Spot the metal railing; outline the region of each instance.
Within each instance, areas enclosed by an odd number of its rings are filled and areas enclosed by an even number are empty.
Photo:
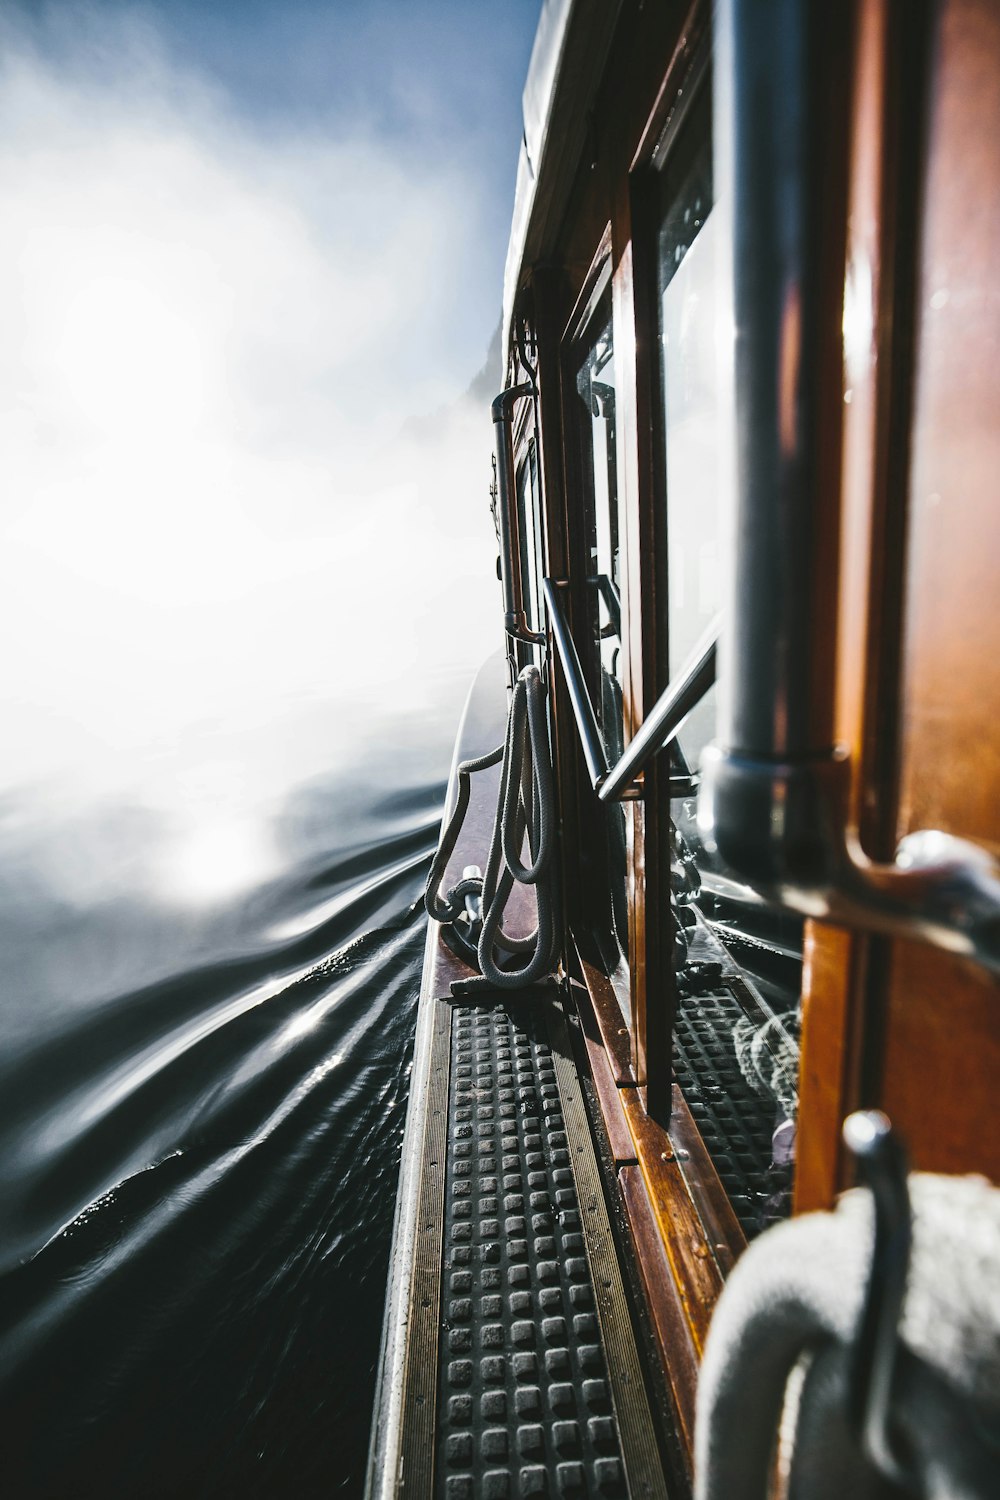
[[[579,656],[566,617],[561,595],[569,585],[563,580],[544,579],[543,588],[555,648],[561,662],[580,743],[593,789],[603,803],[634,799],[642,795],[635,779],[678,732],[686,718],[715,681],[719,621],[713,621],[676,679],[665,690],[644,723],[615,765],[610,767],[596,712],[590,697]],[[690,777],[671,778],[670,792],[678,795],[691,790]]]
[[[720,624],[717,617],[701,638],[678,675],[660,697],[598,791],[599,800],[606,802],[618,800],[625,789],[645,767],[653,755],[668,744],[678,732],[688,716],[715,682],[717,646]]]
[[[580,659],[568,625],[559,592],[569,586],[566,582],[545,578],[542,584],[554,642],[562,665],[578,735],[592,785],[597,792],[609,774],[610,768],[597,717],[586,684]]]
[[[494,427],[497,476],[498,523],[500,535],[501,580],[505,610],[505,629],[511,638],[527,644],[542,644],[544,637],[530,629],[524,609],[523,582],[521,575],[521,542],[517,513],[515,464],[513,451],[512,424],[514,408],[519,400],[531,397],[535,388],[529,384],[520,384],[506,389],[493,401],[491,414]]]

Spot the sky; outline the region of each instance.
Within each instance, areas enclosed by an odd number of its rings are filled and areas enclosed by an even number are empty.
[[[185,0],[6,3],[0,18],[0,625],[6,644],[0,678],[5,714],[0,793],[68,778],[122,777],[154,747],[172,754],[188,733],[294,720],[305,704],[383,700],[418,707],[435,672],[465,669],[496,641],[496,603],[482,585],[494,562],[488,503],[490,430],[481,410],[463,395],[485,361],[500,314],[502,273],[521,130],[520,103],[539,0],[508,0],[501,9],[463,0]],[[442,612],[463,628],[439,631]]]

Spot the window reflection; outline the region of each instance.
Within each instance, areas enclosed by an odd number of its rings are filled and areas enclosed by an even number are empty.
[[[669,614],[669,676],[674,678],[719,610],[721,599],[722,540],[729,526],[733,429],[727,384],[720,369],[718,327],[722,310],[718,272],[723,213],[713,202],[712,161],[708,94],[703,90],[660,178],[662,212],[658,250],[662,390],[666,444],[667,545]],[[703,749],[715,734],[716,706],[714,689],[691,715],[679,738],[689,763],[696,769]]]
[[[544,629],[541,583],[543,570],[536,448],[535,439],[531,438],[528,443],[526,455],[517,472],[516,488],[517,492],[518,526],[523,602],[528,628],[537,633]]]
[[[610,293],[599,302],[591,327],[598,331],[588,336],[583,357],[576,368],[577,422],[581,443],[581,486],[584,504],[585,574],[587,589],[587,642],[578,642],[590,682],[593,702],[609,762],[613,764],[623,752],[623,663],[621,641],[619,510],[617,459],[617,423],[613,328]],[[602,947],[604,967],[614,980],[624,1010],[628,1010],[628,980],[625,966],[628,950],[626,814],[619,804],[598,811],[610,897],[608,909],[597,915],[595,935]]]
[[[801,973],[801,925],[797,918],[771,913],[702,846],[697,828],[694,798],[675,798],[671,807],[673,824],[672,897],[676,918],[674,1072],[747,1236],[788,1210],[794,1150],[797,1072],[797,1007]],[[720,271],[727,230],[727,204],[715,202],[712,176],[711,99],[706,85],[682,123],[659,175],[658,298],[667,561],[669,677],[674,679],[721,607],[724,561],[732,525],[734,434],[730,356],[732,321]],[[689,764],[697,771],[703,749],[716,735],[716,697],[713,689],[690,716],[678,737]]]
[[[594,703],[610,761],[617,759],[622,749],[622,664],[620,634],[620,564],[618,510],[616,402],[613,351],[613,331],[608,297],[604,299],[598,314],[600,331],[587,353],[576,375],[576,389],[584,410],[584,425],[589,435],[587,528],[587,578],[590,592],[589,605],[590,632],[599,665],[599,689]]]

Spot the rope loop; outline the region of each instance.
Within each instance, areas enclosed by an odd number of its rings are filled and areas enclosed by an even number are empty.
[[[479,969],[484,983],[506,990],[528,986],[551,971],[557,947],[553,858],[556,834],[552,773],[545,709],[545,690],[538,667],[530,664],[521,671],[514,687],[504,745],[482,757],[459,764],[457,805],[443,833],[429,874],[425,896],[426,911],[436,920],[450,926],[455,942],[469,962]],[[471,775],[495,765],[503,761],[495,819],[485,873],[481,879],[467,875],[442,898],[440,886],[468,808]],[[503,918],[515,883],[535,887],[538,921],[535,930],[522,938],[503,931]],[[459,922],[466,914],[468,896],[478,896],[481,923],[469,923],[469,936]],[[517,967],[510,967],[510,958],[527,955]],[[527,841],[528,864],[520,857]]]

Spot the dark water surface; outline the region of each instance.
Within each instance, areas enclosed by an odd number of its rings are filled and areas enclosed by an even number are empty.
[[[272,853],[266,874],[238,891],[185,902],[157,891],[153,854],[163,842],[160,816],[135,797],[71,810],[44,788],[0,803],[0,949],[3,955],[0,1075],[0,1379],[2,1492],[12,1496],[302,1496],[361,1491],[425,927],[417,902],[436,838],[455,717],[449,713],[416,735],[406,722],[286,792],[264,815]]]

